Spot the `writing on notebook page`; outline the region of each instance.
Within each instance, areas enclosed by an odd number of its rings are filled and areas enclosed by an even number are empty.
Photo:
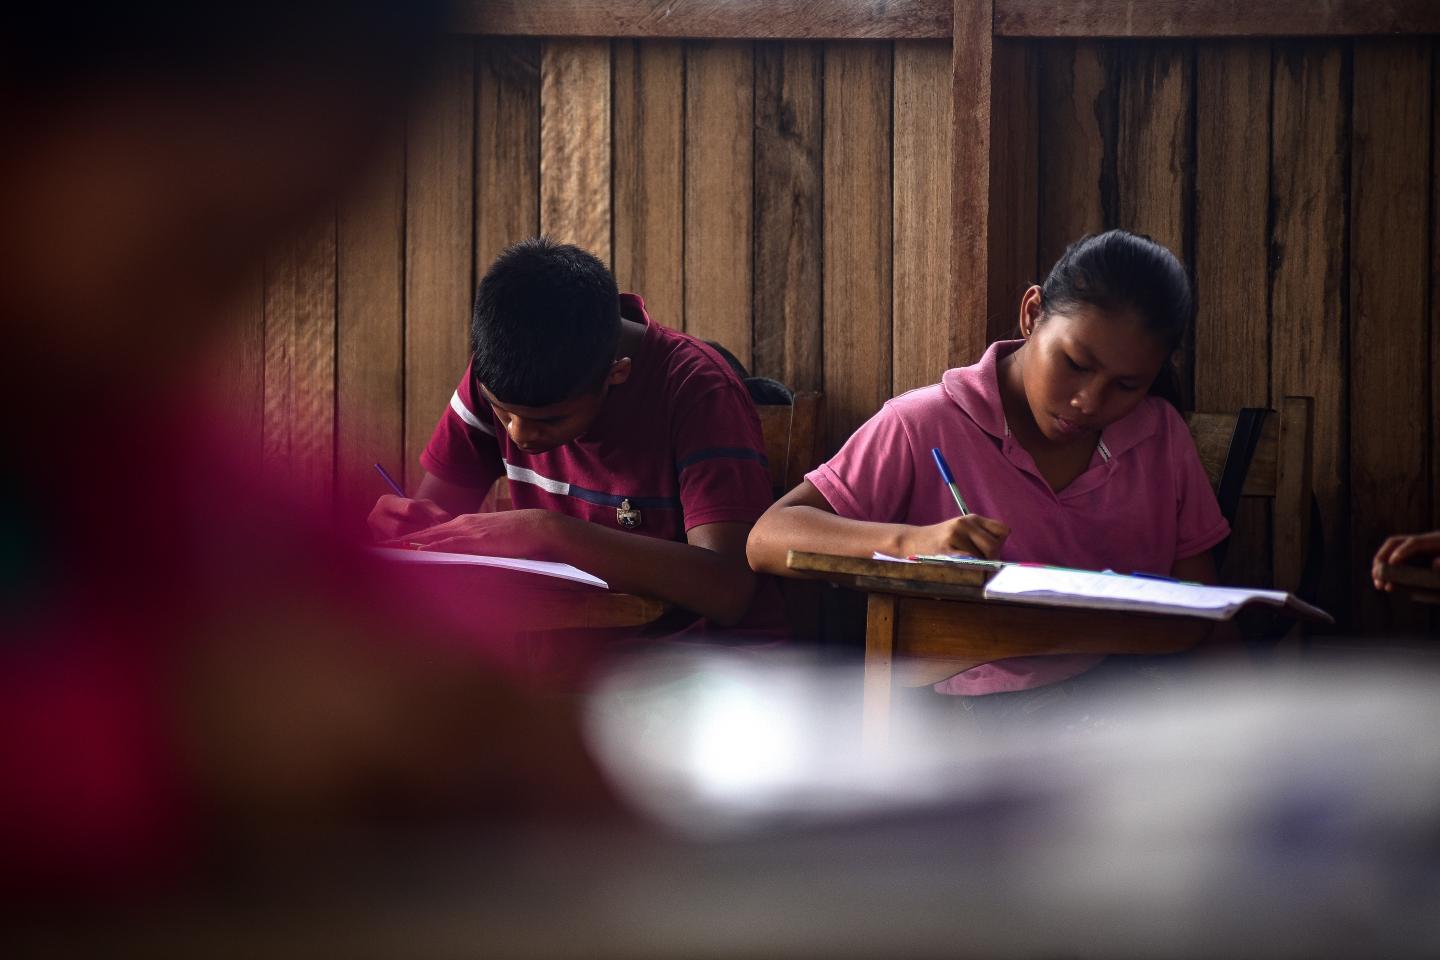
[[[577,567],[562,563],[488,556],[380,547],[373,547],[372,551],[391,561],[415,565],[469,565],[509,570],[571,581],[608,590],[607,582]]]

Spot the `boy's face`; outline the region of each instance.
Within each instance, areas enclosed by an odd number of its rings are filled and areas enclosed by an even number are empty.
[[[502,403],[481,383],[479,389],[512,441],[527,454],[540,454],[564,445],[583,435],[598,417],[610,388],[624,382],[630,374],[631,360],[627,357],[614,361],[609,372],[597,388],[552,405],[533,407]]]

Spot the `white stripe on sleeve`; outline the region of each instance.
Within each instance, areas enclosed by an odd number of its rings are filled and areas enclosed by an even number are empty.
[[[460,397],[457,389],[452,395],[450,402],[451,409],[469,426],[493,437],[495,435],[493,427],[489,424],[482,421],[471,412]]]

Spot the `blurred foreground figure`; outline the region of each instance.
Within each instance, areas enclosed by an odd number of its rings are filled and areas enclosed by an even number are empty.
[[[29,894],[134,892],[187,875],[202,857],[281,831],[402,812],[596,810],[603,797],[563,703],[534,709],[532,695],[505,681],[425,610],[379,590],[373,569],[332,542],[324,525],[260,484],[232,450],[228,411],[213,409],[213,372],[201,362],[223,334],[214,318],[271,244],[322,207],[359,171],[374,142],[400,114],[404,92],[440,26],[439,4],[414,0],[261,0],[238,7],[146,0],[131,4],[31,5],[13,19],[0,48],[0,102],[7,138],[0,159],[0,354],[7,360],[0,393],[0,815],[0,887]],[[499,735],[524,716],[525,737]],[[487,617],[485,629],[505,631],[503,617]]]

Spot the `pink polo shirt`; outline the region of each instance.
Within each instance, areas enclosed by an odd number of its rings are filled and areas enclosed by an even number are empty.
[[[1052,490],[1029,455],[1008,431],[1000,394],[996,361],[1021,346],[1023,340],[993,343],[976,365],[946,371],[940,384],[917,389],[893,399],[855,433],[836,456],[806,476],[840,516],[859,520],[926,525],[953,518],[957,510],[932,461],[931,448],[940,447],[972,512],[1006,522],[1013,530],[998,555],[1001,560],[1039,562],[1087,569],[1169,574],[1177,560],[1200,554],[1224,539],[1229,532],[1182,416],[1164,400],[1149,396],[1131,413],[1104,430],[1088,469],[1058,493]],[[1087,671],[1104,658],[1096,655],[1061,655],[1016,658],[980,665],[936,685],[939,692],[972,695],[1022,690],[1057,682]]]

